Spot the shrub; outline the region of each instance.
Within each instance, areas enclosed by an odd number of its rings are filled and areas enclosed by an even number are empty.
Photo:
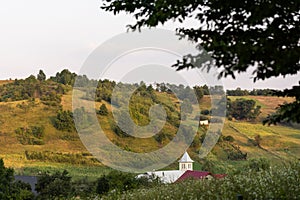
[[[233,142],[234,140],[234,138],[230,135],[223,137],[223,140],[230,142]]]
[[[44,136],[44,126],[31,126],[28,128],[21,127],[16,129],[15,132],[20,143],[24,145],[43,145],[44,143],[42,139]]]
[[[108,110],[105,104],[102,104],[100,107],[99,111],[97,113],[103,116],[107,116],[108,114]]]
[[[108,191],[115,190],[120,192],[132,189],[137,187],[137,182],[134,175],[133,174],[125,173],[117,171],[113,171],[106,175],[105,175],[98,179],[97,190],[96,192],[99,194],[104,194],[108,192]]]
[[[62,171],[64,172],[55,172],[54,174],[44,173],[40,176],[39,175],[38,180],[36,186],[36,190],[38,193],[37,199],[53,199],[57,198],[68,197],[70,196],[72,191],[71,178],[66,170]]]
[[[104,175],[97,180],[97,187],[96,192],[101,195],[106,194],[112,191],[119,193],[126,191],[143,187],[151,187],[156,186],[161,183],[160,180],[155,177],[152,176],[148,177],[143,177],[137,178],[135,174],[126,173],[117,171],[111,171],[108,175]]]
[[[210,111],[206,109],[204,110],[202,110],[201,113],[203,115],[209,115],[210,113]]]
[[[65,111],[59,110],[61,111],[58,111],[57,115],[53,121],[53,126],[57,129],[62,131],[66,131],[71,132],[75,130],[75,127],[73,119],[73,113],[70,111]]]
[[[247,168],[255,171],[268,170],[270,167],[270,161],[264,158],[260,158],[256,159],[250,159],[247,165],[246,166]]]

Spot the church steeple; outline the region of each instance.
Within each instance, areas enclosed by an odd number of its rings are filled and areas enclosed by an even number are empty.
[[[193,162],[194,162],[190,157],[187,152],[185,152],[182,157],[178,162],[179,162],[179,170],[184,171],[189,170],[193,170]]]

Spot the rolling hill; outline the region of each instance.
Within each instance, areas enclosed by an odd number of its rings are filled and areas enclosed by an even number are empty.
[[[46,170],[68,169],[74,177],[82,177],[86,176],[95,177],[110,170],[99,162],[89,153],[81,142],[76,131],[59,130],[52,125],[59,110],[67,111],[72,109],[72,89],[69,85],[66,90],[59,95],[60,100],[58,104],[50,104],[45,99],[46,89],[38,94],[34,91],[35,98],[29,98],[21,100],[14,100],[10,99],[0,102],[0,156],[4,159],[6,166],[14,168],[20,174],[36,174],[41,171]],[[194,141],[189,149],[190,156],[197,162],[197,168],[203,170],[207,163],[211,163],[210,170],[215,172],[230,173],[236,169],[240,168],[250,159],[263,157],[274,163],[280,163],[300,158],[300,129],[289,125],[263,126],[261,120],[274,111],[277,106],[285,102],[291,102],[293,98],[280,98],[272,96],[229,96],[232,101],[239,98],[252,99],[261,107],[261,113],[257,119],[249,121],[241,120],[230,120],[226,119],[220,140],[206,159],[201,159],[196,155],[201,145],[201,140],[206,131],[207,127],[200,127]],[[151,90],[155,100],[150,96],[141,96],[142,90],[131,98],[132,115],[136,123],[147,124],[149,120],[147,114],[141,114],[142,108],[149,109],[154,102],[163,104],[171,117],[166,123],[160,136],[143,139],[138,139],[116,134],[113,117],[111,113],[111,104],[107,99],[103,98],[95,103],[95,109],[99,109],[100,105],[105,104],[109,112],[107,116],[98,115],[98,119],[108,138],[117,145],[127,150],[137,152],[147,152],[156,150],[169,143],[177,132],[176,123],[178,122],[179,102],[174,95],[164,91]],[[201,110],[210,109],[210,100],[209,95],[204,95],[199,104]],[[43,137],[38,138],[31,135],[36,127],[43,127]],[[0,81],[0,85],[14,84],[14,81]],[[166,168],[171,169],[178,167],[176,162]],[[86,93],[82,92],[83,97],[88,101],[92,101],[85,97]],[[57,89],[53,80],[46,80],[51,82]],[[241,155],[246,155],[246,159],[241,159]],[[259,146],[256,138],[259,134]]]

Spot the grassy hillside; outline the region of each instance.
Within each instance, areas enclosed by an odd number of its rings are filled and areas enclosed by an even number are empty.
[[[19,174],[34,174],[44,170],[68,169],[72,175],[81,177],[84,176],[95,177],[110,170],[95,160],[89,153],[81,142],[75,131],[64,131],[58,130],[53,126],[53,122],[59,110],[72,110],[72,91],[71,90],[61,95],[60,105],[51,105],[47,104],[38,97],[33,99],[14,101],[0,102],[0,157],[4,158],[5,164],[16,169]],[[299,159],[300,153],[300,129],[280,125],[276,126],[262,126],[261,119],[274,111],[278,104],[292,101],[292,98],[285,98],[257,96],[235,97],[228,97],[232,100],[239,98],[255,99],[256,104],[261,106],[262,113],[255,121],[249,122],[244,121],[226,120],[222,133],[222,137],[213,150],[206,159],[202,160],[198,158],[197,153],[201,144],[200,139],[205,134],[206,128],[202,127],[198,130],[198,134],[190,148],[189,152],[193,159],[197,161],[198,170],[204,170],[204,167],[210,166],[210,170],[217,172],[230,173],[232,169],[235,169],[243,166],[245,160],[234,160],[228,159],[228,153],[239,154],[247,154],[247,159],[262,157],[268,158],[271,162],[277,163],[288,160]],[[95,109],[99,109],[102,104],[105,104],[109,112],[108,116],[98,116],[99,122],[110,140],[124,149],[136,152],[147,152],[156,150],[169,143],[177,132],[176,123],[178,123],[179,101],[170,93],[164,92],[152,91],[155,96],[155,101],[160,103],[165,106],[171,117],[166,123],[162,131],[163,138],[159,140],[154,137],[143,139],[138,139],[130,137],[119,136],[112,128],[114,121],[111,112],[111,104],[106,100],[102,100],[95,103]],[[22,144],[18,135],[15,129],[22,128],[26,130],[33,126],[44,127],[45,131],[42,141],[43,145],[34,145]],[[131,98],[134,117],[138,118],[142,124],[147,124],[148,116],[138,112],[144,107],[148,109],[155,103],[152,97],[138,94]],[[209,96],[204,96],[200,102],[200,110],[210,109],[210,100]],[[255,136],[260,135],[260,145],[255,145]],[[177,168],[177,162],[166,168],[171,169]],[[234,141],[226,141],[225,136],[231,136]],[[12,82],[0,81],[0,84],[7,84]],[[84,98],[86,92],[81,92]],[[86,102],[90,101],[87,97]]]

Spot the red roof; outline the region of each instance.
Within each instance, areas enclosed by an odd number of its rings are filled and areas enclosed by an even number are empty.
[[[188,179],[202,179],[208,176],[209,175],[213,176],[212,175],[210,172],[200,171],[193,171],[187,170],[186,172],[179,177],[176,181],[177,182],[178,182]]]

